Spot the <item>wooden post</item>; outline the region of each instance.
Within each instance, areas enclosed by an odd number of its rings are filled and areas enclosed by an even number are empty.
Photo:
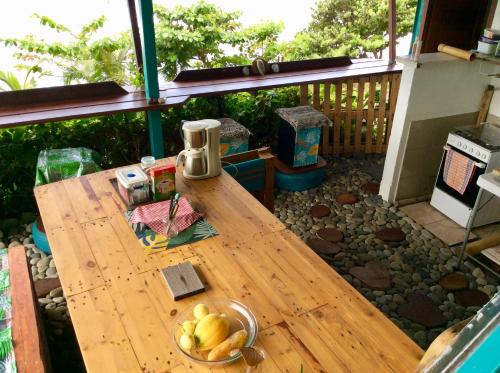
[[[142,74],[143,72],[143,66],[142,51],[140,35],[138,24],[136,8],[135,4],[135,0],[128,0],[128,5],[129,13],[131,24],[131,29],[133,38],[136,60],[139,72]]]
[[[396,0],[388,0],[388,5],[389,19],[388,24],[389,46],[389,63],[394,65],[396,58]]]
[[[140,5],[142,25],[143,35],[143,53],[145,89],[147,100],[152,104],[158,103],[159,97],[159,89],[155,40],[153,17],[153,9],[152,0],[140,0]],[[161,114],[160,110],[148,110],[147,115],[151,152],[155,158],[164,158],[163,133],[161,119]]]

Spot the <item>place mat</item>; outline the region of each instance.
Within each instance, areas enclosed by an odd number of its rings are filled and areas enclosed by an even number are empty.
[[[158,234],[162,234],[164,227],[163,219],[167,216],[170,206],[170,201],[167,200],[138,207],[133,210],[129,220],[130,223],[144,223],[152,229]],[[204,215],[195,211],[185,197],[181,197],[178,202],[179,208],[175,218],[175,223],[179,232],[181,232],[191,226]]]
[[[12,311],[10,289],[10,283],[8,259],[8,253],[6,249],[0,249],[0,371],[7,373],[16,373],[17,369],[15,360],[12,336]]]
[[[170,239],[165,235],[163,234],[162,229],[158,232],[147,224],[140,222],[136,223],[132,221],[132,216],[134,216],[134,210],[130,210],[124,213],[126,219],[137,238],[140,244],[144,249],[147,254],[158,252],[206,239],[218,235],[217,231],[208,221],[202,214],[193,210],[196,216],[200,216],[195,221],[185,229],[181,230],[178,235]],[[168,203],[166,212],[168,211]]]

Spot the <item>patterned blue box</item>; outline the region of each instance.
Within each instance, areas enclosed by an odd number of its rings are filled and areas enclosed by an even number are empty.
[[[329,126],[332,122],[322,113],[309,106],[297,106],[299,107],[277,109],[276,112],[281,118],[279,129],[278,154],[278,158],[290,167],[301,167],[316,164],[318,160],[318,152],[322,128],[324,126]]]

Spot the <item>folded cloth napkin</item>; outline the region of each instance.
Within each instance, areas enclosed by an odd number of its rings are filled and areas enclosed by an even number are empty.
[[[446,184],[458,192],[463,195],[473,176],[475,169],[475,162],[471,159],[454,150],[450,149],[447,151],[444,168],[443,177]]]
[[[159,234],[163,234],[164,226],[163,219],[167,218],[169,213],[170,201],[162,201],[138,207],[134,210],[130,219],[130,223],[144,223]],[[192,225],[203,216],[203,215],[195,211],[185,197],[181,197],[178,202],[179,207],[174,219],[177,226],[178,233],[186,229]]]

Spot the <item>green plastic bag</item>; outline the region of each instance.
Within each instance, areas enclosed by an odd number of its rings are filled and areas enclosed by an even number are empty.
[[[101,170],[97,163],[99,159],[99,155],[94,151],[82,147],[80,148],[71,148],[43,150],[39,153],[36,170],[36,175],[35,186],[43,185],[49,183],[80,176],[91,173],[96,172]]]

